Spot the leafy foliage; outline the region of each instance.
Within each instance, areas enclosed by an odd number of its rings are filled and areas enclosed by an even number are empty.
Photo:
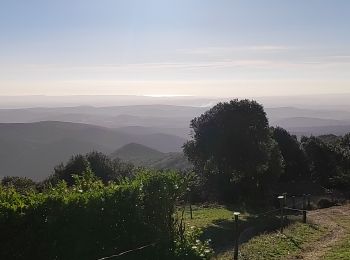
[[[194,165],[197,172],[204,173],[210,188],[212,188],[221,195],[221,199],[232,200],[234,187],[241,189],[241,194],[245,192],[255,198],[259,198],[262,194],[266,193],[268,186],[274,179],[278,178],[281,168],[281,156],[277,146],[271,136],[267,119],[263,107],[255,101],[245,100],[233,100],[227,103],[220,103],[215,106],[200,116],[192,120],[191,127],[193,130],[193,139],[184,145],[184,152],[189,159]],[[273,169],[269,167],[273,165]]]
[[[102,153],[98,152],[92,152],[85,155],[78,155],[74,156],[65,164],[61,164],[55,167],[54,174],[49,177],[44,183],[50,183],[54,185],[60,180],[66,181],[68,185],[72,185],[74,182],[73,175],[81,175],[89,168],[91,168],[92,172],[100,179],[105,183],[112,181],[119,182],[128,177],[133,176],[134,167],[132,164],[124,162],[117,158],[113,160],[106,155]]]
[[[284,169],[283,173],[280,177],[280,181],[285,182],[306,180],[310,179],[309,167],[307,157],[305,152],[302,148],[299,142],[296,137],[289,134],[289,132],[282,128],[276,127],[277,128],[272,128],[274,140],[277,142],[282,155],[284,160]]]
[[[341,139],[341,141],[335,144],[331,144],[323,142],[322,140],[316,137],[312,137],[308,138],[304,137],[302,140],[302,144],[305,150],[308,157],[310,163],[311,175],[312,180],[318,182],[322,185],[328,188],[334,188],[347,189],[350,184],[350,159],[347,155],[346,147],[342,143],[344,139]]]
[[[154,259],[175,258],[176,248],[175,237],[177,233],[174,216],[175,201],[184,189],[179,175],[171,172],[163,173],[148,171],[140,171],[134,181],[125,181],[121,184],[111,183],[106,186],[87,168],[83,173],[72,177],[74,181],[70,188],[65,181],[61,181],[55,186],[42,193],[29,193],[25,195],[20,194],[12,187],[0,187],[0,259],[95,259],[121,252],[155,242],[155,246],[148,248],[141,252],[135,252],[123,259]],[[191,250],[186,253],[196,257],[196,251]]]
[[[29,192],[35,191],[36,189],[36,183],[32,180],[28,178],[24,177],[9,176],[5,176],[1,181],[1,185],[5,187],[12,187],[18,192],[22,194]]]

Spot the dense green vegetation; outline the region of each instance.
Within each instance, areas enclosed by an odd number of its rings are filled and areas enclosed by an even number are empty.
[[[267,118],[262,106],[256,102],[247,100],[234,100],[228,103],[219,103],[201,116],[192,120],[191,125],[194,133],[193,140],[187,142],[184,147],[184,151],[190,160],[194,165],[196,171],[202,173],[206,184],[206,189],[218,195],[218,199],[229,201],[233,198],[238,198],[245,194],[245,197],[257,202],[258,197],[260,201],[266,199],[269,192],[269,188],[280,175],[282,168],[282,159],[277,145],[271,136]]]
[[[20,194],[10,187],[0,187],[0,243],[1,247],[0,259],[93,259],[118,253],[152,243],[157,243],[146,250],[132,254],[129,259],[156,259],[173,258],[185,259],[186,254],[191,260],[206,252],[198,252],[191,247],[194,237],[179,231],[174,212],[176,200],[183,190],[184,184],[180,176],[174,173],[139,172],[133,181],[125,181],[120,184],[112,183],[105,185],[87,168],[84,174],[73,176],[74,184],[70,187],[63,181],[41,193],[30,192],[24,195]],[[201,249],[206,250],[204,245]]]
[[[204,200],[213,199],[227,202],[255,204],[261,205],[268,204],[275,188],[282,183],[308,183],[317,184],[321,187],[329,189],[336,189],[346,192],[350,186],[350,134],[338,138],[314,137],[304,137],[299,140],[283,129],[270,127],[266,115],[262,106],[254,101],[244,100],[233,100],[226,103],[220,103],[215,106],[199,117],[192,120],[193,138],[184,145],[184,151],[201,180]]]

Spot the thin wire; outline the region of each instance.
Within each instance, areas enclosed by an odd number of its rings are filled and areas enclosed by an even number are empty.
[[[157,242],[152,243],[147,245],[142,246],[138,248],[126,251],[123,252],[118,254],[105,257],[97,259],[98,260],[104,260],[113,258],[122,256],[132,252],[138,251],[146,248],[149,247],[153,246],[157,244]]]
[[[280,209],[276,209],[274,210],[268,211],[256,214],[253,214],[257,217],[258,217],[272,213],[280,211]]]
[[[284,207],[284,209],[295,211],[302,212],[305,210],[291,208],[287,207]]]

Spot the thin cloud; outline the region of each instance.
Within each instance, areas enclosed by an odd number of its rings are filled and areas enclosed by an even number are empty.
[[[177,52],[179,53],[188,54],[209,55],[219,55],[245,51],[246,52],[259,52],[263,53],[270,52],[279,52],[292,50],[297,48],[294,48],[296,47],[277,45],[254,45],[252,46],[242,46],[220,47],[208,47],[202,48],[182,49],[178,49]]]

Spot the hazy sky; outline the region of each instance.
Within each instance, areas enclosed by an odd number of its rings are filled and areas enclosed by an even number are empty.
[[[91,94],[239,96],[258,96],[350,92],[350,0],[345,0],[182,0],[85,0],[77,1],[71,0],[43,1],[31,0],[0,0],[0,95],[45,94],[50,95]]]

